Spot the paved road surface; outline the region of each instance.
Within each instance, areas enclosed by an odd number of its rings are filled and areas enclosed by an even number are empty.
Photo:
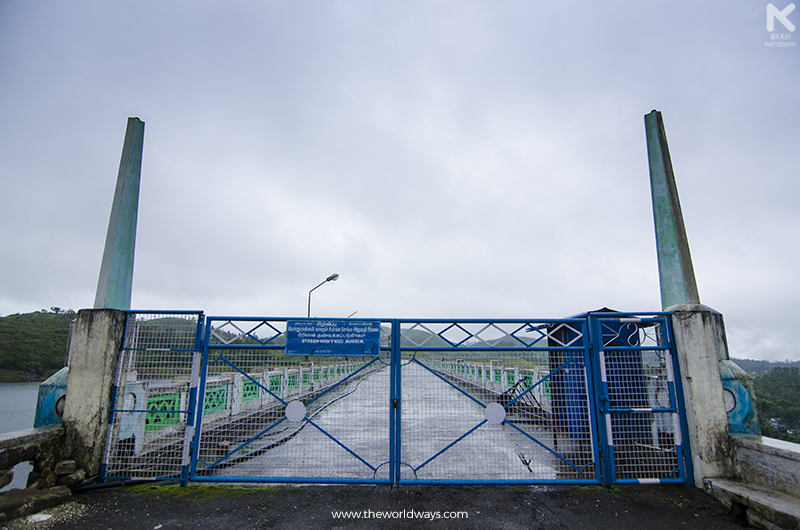
[[[535,442],[507,424],[499,425],[484,424],[454,445],[452,443],[485,420],[485,409],[463,393],[417,364],[407,364],[402,371],[402,479],[517,480],[556,479],[556,457]],[[328,477],[350,479],[388,479],[389,441],[389,369],[384,369],[346,386],[341,397],[311,418],[315,425],[305,424],[300,432],[288,441],[256,457],[228,467],[220,467],[214,474],[220,477]],[[552,447],[552,436],[541,432],[533,432],[536,438]]]
[[[469,487],[417,486],[409,487],[367,486],[239,487],[194,485],[184,488],[173,486],[144,486],[99,490],[74,496],[72,501],[42,513],[53,516],[48,520],[34,525],[21,518],[8,524],[9,530],[64,530],[68,529],[97,530],[249,529],[398,529],[403,528],[442,529],[521,530],[550,529],[649,530],[690,528],[732,530],[741,528],[722,506],[697,488],[673,485],[617,487],[613,488],[564,486],[552,487]],[[358,512],[360,519],[335,518],[333,511]],[[465,511],[459,519],[445,519],[443,515]],[[441,515],[439,519],[424,519],[424,513]],[[377,512],[388,512],[389,518],[376,518]]]

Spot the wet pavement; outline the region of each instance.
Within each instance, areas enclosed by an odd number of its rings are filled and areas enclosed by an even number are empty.
[[[312,478],[335,477],[342,479],[374,479],[378,468],[389,459],[389,370],[385,369],[341,387],[326,397],[333,399],[315,413],[308,416],[309,421],[289,425],[298,432],[288,440],[261,454],[237,464],[213,471],[215,477],[308,477]],[[388,479],[388,466],[384,466],[377,478]],[[265,436],[254,445],[270,443],[270,436]]]
[[[401,480],[556,480],[555,456],[509,424],[491,424],[486,421],[486,409],[454,386],[437,377],[418,364],[409,364],[403,367],[402,452]],[[553,446],[551,434],[542,432],[533,426],[526,426],[524,430],[548,446]]]
[[[649,530],[682,528],[737,529],[741,527],[720,504],[697,488],[678,485],[603,487],[551,486],[544,487],[500,486],[413,486],[392,488],[388,486],[207,486],[148,485],[97,490],[73,495],[69,502],[39,514],[42,523],[20,518],[5,525],[9,530],[32,529],[42,530],[79,529],[150,529],[157,530],[199,528],[262,529],[396,529],[400,528],[463,529],[570,529]]]
[[[401,480],[557,480],[556,455],[544,448],[554,446],[552,433],[531,425],[490,424],[486,420],[486,409],[474,399],[416,363],[403,366]],[[373,480],[389,480],[389,369],[384,369],[342,387],[330,395],[331,401],[307,417],[309,421],[296,424],[292,436],[282,443],[275,444],[272,435],[264,436],[248,448],[258,456],[238,459],[237,463],[216,467],[211,475],[225,479],[270,477],[274,479],[294,477]],[[272,447],[265,451],[258,451],[259,445]],[[283,430],[273,436],[285,436]]]

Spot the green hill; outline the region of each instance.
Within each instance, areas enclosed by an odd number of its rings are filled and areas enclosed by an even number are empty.
[[[797,443],[800,443],[800,367],[783,367],[779,366],[766,373],[755,377],[757,404],[762,435]]]
[[[54,307],[49,311],[45,310],[33,313],[8,315],[0,318],[0,382],[27,381],[43,380],[65,365],[69,336],[70,322],[77,316],[74,311]]]

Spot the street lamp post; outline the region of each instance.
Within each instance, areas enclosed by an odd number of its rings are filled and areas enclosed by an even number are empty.
[[[307,317],[310,318],[311,293],[316,289],[328,282],[332,281],[336,281],[339,277],[339,273],[334,273],[329,276],[323,281],[309,291],[308,300],[308,310]]]

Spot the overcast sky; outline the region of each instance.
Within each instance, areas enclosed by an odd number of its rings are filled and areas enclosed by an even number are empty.
[[[108,2],[0,0],[0,315],[52,307],[90,308],[93,304],[127,117],[136,115],[146,123],[132,306],[136,309],[200,309],[215,315],[305,316],[308,291],[335,271],[342,277],[313,291],[312,315],[334,317],[517,318],[561,317],[604,306],[626,311],[661,310],[643,116],[654,108],[663,112],[701,300],[725,315],[731,354],[739,358],[800,359],[795,330],[800,290],[797,262],[800,257],[800,47],[779,20],[774,26],[794,47],[769,47],[765,0],[691,2],[371,1],[122,1]],[[800,26],[800,9],[786,19]]]

